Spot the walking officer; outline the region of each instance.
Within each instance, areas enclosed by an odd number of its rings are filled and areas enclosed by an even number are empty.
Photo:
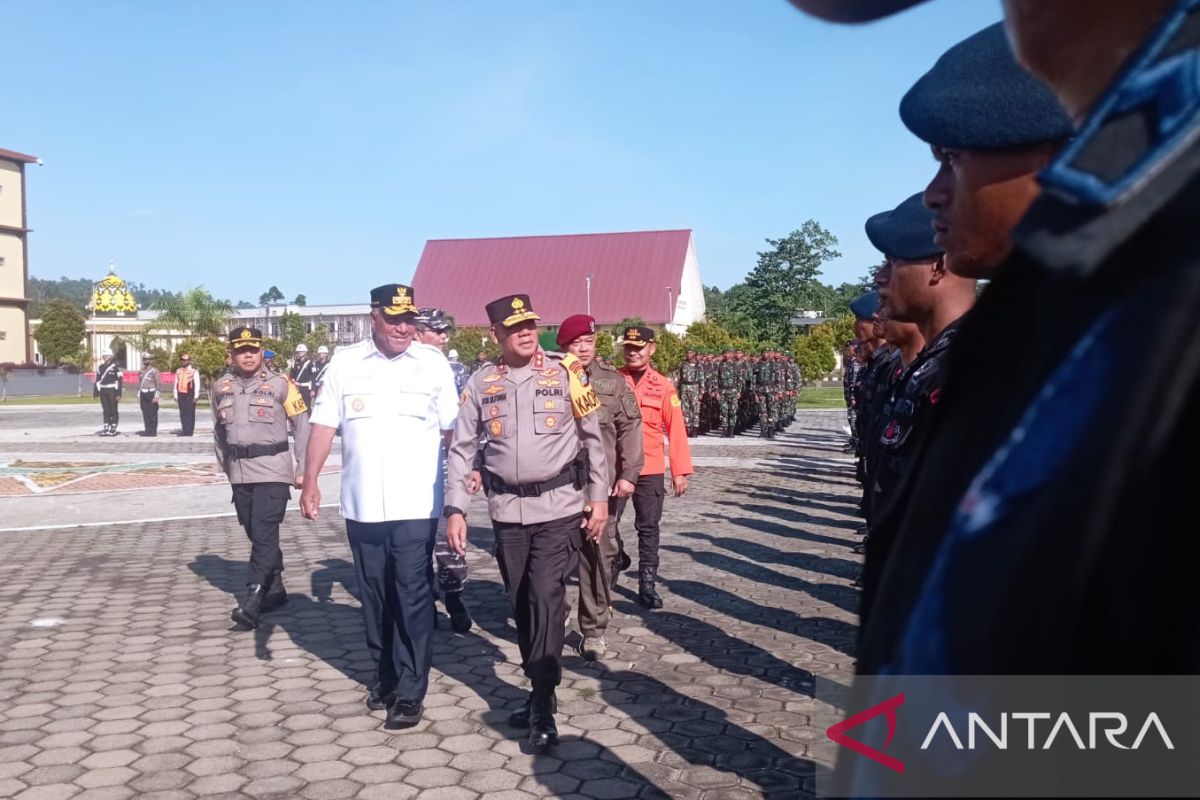
[[[234,357],[235,373],[214,383],[212,402],[215,453],[232,486],[232,503],[251,544],[245,596],[231,614],[233,621],[252,629],[257,628],[261,614],[273,610],[287,602],[282,578],[283,558],[279,543],[279,532],[292,486],[302,487],[309,428],[307,410],[297,387],[288,379],[264,369],[260,330],[241,326],[229,333],[229,345]],[[295,452],[289,452],[288,426],[295,435]]]
[[[618,553],[616,525],[618,503],[633,494],[644,462],[642,418],[636,397],[620,373],[596,358],[594,317],[576,314],[564,320],[557,334],[556,343],[579,360],[600,403],[599,416],[608,470],[608,483],[611,487],[608,526],[598,542],[592,541],[581,528],[581,560],[579,572],[579,627],[583,638],[579,650],[585,660],[592,661],[603,658],[607,651],[605,635],[611,615],[610,568]]]
[[[446,510],[448,544],[459,553],[465,552],[467,529],[465,511],[470,495],[469,479],[479,452],[480,431],[487,437],[479,464],[497,544],[497,557],[515,618],[524,671],[533,686],[524,706],[509,717],[510,725],[530,728],[529,744],[541,750],[557,742],[555,689],[561,680],[561,656],[566,616],[566,582],[578,567],[579,528],[586,527],[591,542],[599,542],[608,521],[609,473],[601,431],[600,404],[578,359],[570,354],[546,353],[539,348],[537,316],[526,294],[503,297],[486,305],[492,335],[502,351],[498,364],[480,367],[466,385],[450,451]]]
[[[656,349],[654,329],[646,327],[631,327],[626,329],[620,341],[623,346],[626,365],[620,371],[637,399],[642,414],[644,463],[632,497],[638,542],[639,568],[639,603],[649,609],[662,608],[662,600],[656,590],[659,555],[660,524],[665,496],[666,454],[664,450],[664,433],[669,443],[672,486],[675,496],[680,497],[686,492],[693,469],[680,400],[671,382],[650,365]],[[627,561],[618,528],[614,526],[621,559]],[[626,503],[625,497],[617,501],[618,523]]]
[[[311,409],[314,392],[317,367],[315,363],[308,358],[308,347],[302,343],[295,348],[295,362],[290,371],[290,377],[299,389],[306,406]]]
[[[101,401],[103,416],[103,429],[99,436],[116,436],[119,419],[118,403],[123,390],[123,374],[112,353],[105,353],[102,363],[97,367],[95,382],[95,393]]]
[[[154,358],[152,354],[144,354],[143,359],[144,366],[139,378],[139,401],[144,424],[143,436],[156,437],[160,396],[159,382],[160,378],[160,372],[154,363]]]

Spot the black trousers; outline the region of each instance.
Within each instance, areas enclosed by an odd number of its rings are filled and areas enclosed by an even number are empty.
[[[195,422],[196,395],[193,391],[188,393],[180,393],[178,396],[178,402],[182,433],[183,436],[192,436],[194,432]]]
[[[152,392],[140,392],[139,399],[144,425],[144,432],[146,436],[156,436],[158,421],[158,413],[159,407],[158,403],[154,402],[156,395]]]
[[[557,686],[561,681],[561,657],[565,634],[564,625],[567,617],[566,582],[578,569],[579,530],[582,514],[573,515],[543,523],[528,525],[493,521],[497,547],[497,558],[515,619],[524,672],[536,688]]]
[[[239,522],[249,538],[251,547],[247,578],[247,584],[269,585],[272,574],[283,571],[283,558],[279,543],[279,531],[290,496],[290,486],[284,482],[232,484],[233,501]]]
[[[119,394],[117,388],[101,388],[99,391],[103,415],[103,425],[109,425],[116,426],[119,420],[118,405]]]
[[[659,568],[660,525],[665,497],[665,474],[641,475],[637,480],[632,498],[635,514],[635,527],[638,539],[638,568]],[[619,523],[629,498],[619,498],[616,505],[616,516]],[[619,525],[615,530],[619,552],[625,553],[624,544],[619,532]]]
[[[418,702],[423,701],[427,691],[433,651],[432,631],[433,627],[432,554],[438,521],[425,519],[365,523],[347,519],[345,524],[353,557],[363,612],[367,648],[376,664],[376,681],[387,687],[395,686],[398,697]]]

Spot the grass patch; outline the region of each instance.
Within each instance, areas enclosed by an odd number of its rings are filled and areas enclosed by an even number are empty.
[[[796,407],[803,409],[845,409],[844,391],[838,387],[817,387],[815,388],[804,388],[799,391],[796,398]]]
[[[592,699],[596,696],[597,690],[591,687],[583,687],[578,690],[578,693],[581,699],[590,701]]]
[[[0,402],[0,409],[5,405],[95,405],[99,410],[100,400],[88,394],[83,395],[11,396]],[[120,406],[140,407],[137,391],[125,393],[120,400]],[[163,408],[170,408],[177,407],[172,397],[168,394],[160,398],[160,403]],[[197,407],[208,407],[208,400],[202,400],[197,403]]]

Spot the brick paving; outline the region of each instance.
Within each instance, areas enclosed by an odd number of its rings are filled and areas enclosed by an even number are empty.
[[[530,754],[505,720],[525,688],[488,528],[471,527],[469,602],[479,624],[467,636],[450,633],[445,616],[435,640],[434,673],[423,724],[409,731],[390,733],[364,704],[369,669],[343,523],[332,508],[315,525],[290,514],[282,531],[291,601],[256,632],[231,631],[227,616],[245,576],[246,539],[232,518],[0,534],[0,798],[484,798],[499,800],[544,796],[580,798],[792,798],[811,793],[833,711],[811,697],[822,682],[848,683],[855,635],[855,485],[839,412],[810,411],[777,441],[704,439],[693,448],[700,469],[686,498],[667,501],[662,548],[664,610],[648,613],[633,603],[633,578],[623,577],[609,634],[610,656],[595,666],[569,654],[559,698],[561,744],[549,755]],[[478,498],[471,519],[486,517]]]

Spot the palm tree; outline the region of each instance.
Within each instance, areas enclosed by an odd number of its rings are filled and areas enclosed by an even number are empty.
[[[175,297],[164,297],[154,303],[154,308],[161,312],[153,327],[159,330],[175,330],[201,337],[223,335],[227,328],[229,319],[235,311],[234,306],[226,301],[216,299],[202,287],[197,287],[188,290]]]

